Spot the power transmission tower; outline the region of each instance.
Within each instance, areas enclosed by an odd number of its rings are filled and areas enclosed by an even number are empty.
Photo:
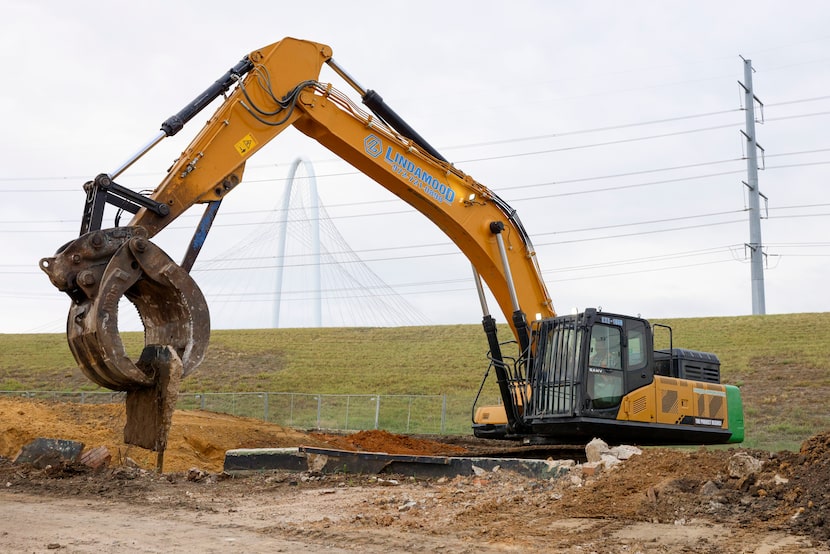
[[[749,221],[750,233],[749,243],[745,245],[750,251],[752,302],[752,315],[765,315],[764,266],[764,255],[761,233],[761,198],[768,199],[760,192],[758,178],[758,165],[757,154],[759,149],[763,155],[764,149],[756,142],[755,125],[755,102],[759,103],[763,115],[763,104],[753,93],[752,76],[753,70],[751,60],[741,57],[744,63],[744,83],[738,82],[744,91],[744,100],[746,116],[746,130],[742,132],[747,142],[747,180],[744,184],[748,190]]]

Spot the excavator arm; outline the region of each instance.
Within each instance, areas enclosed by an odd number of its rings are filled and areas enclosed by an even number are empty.
[[[314,139],[429,218],[457,245],[489,288],[524,350],[530,345],[524,312],[541,319],[556,315],[538,267],[534,248],[515,211],[494,193],[447,162],[371,91],[365,91],[333,61],[331,48],[322,44],[288,38],[254,51],[181,112],[162,124],[162,133],[114,173],[101,175],[86,186],[87,200],[80,237],[40,263],[52,282],[74,300],[66,326],[71,348],[82,369],[95,383],[118,391],[144,387],[150,377],[125,355],[117,330],[117,301],[124,295],[134,303],[144,323],[146,345],[169,344],[179,352],[187,375],[204,357],[209,333],[209,317],[205,300],[188,273],[221,199],[243,181],[244,164],[279,133],[292,126]],[[139,197],[115,183],[116,177],[147,150],[176,131],[214,98],[226,92],[225,100],[148,197]],[[182,264],[176,264],[149,240],[196,203],[207,204],[206,215]],[[318,81],[323,64],[328,64],[359,92],[370,111],[365,111],[336,89]],[[102,198],[135,213],[126,227],[100,229]],[[489,317],[480,286],[484,316]]]

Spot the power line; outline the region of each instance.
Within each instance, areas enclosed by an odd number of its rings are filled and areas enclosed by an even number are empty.
[[[541,272],[544,274],[576,272],[601,268],[617,267],[699,256],[710,255],[725,252],[730,252],[741,245],[724,245],[718,247],[661,255],[627,259],[560,268]],[[390,285],[395,289],[430,286],[430,291],[439,292],[447,292],[451,289],[435,289],[435,286],[440,285],[458,284],[463,283],[469,285],[471,282],[470,278],[423,281]],[[210,296],[213,297],[237,297],[271,295],[273,291],[258,292],[228,293]],[[684,268],[706,265],[732,260],[720,260],[709,262],[702,262],[673,267]],[[362,287],[340,287],[332,289],[327,289],[331,292],[351,291],[362,290]],[[653,269],[644,269],[621,273],[605,274],[601,276],[612,276],[653,271]],[[300,294],[314,292],[307,290],[291,291],[292,294]],[[561,279],[557,278],[557,281],[566,281],[571,279]]]
[[[692,119],[725,114],[730,113],[741,112],[740,108],[732,109],[660,119],[640,122],[636,122],[578,130],[516,138],[465,144],[444,148],[446,150],[465,148],[472,148],[540,140],[600,132],[638,127]],[[688,131],[694,132],[713,129],[722,127],[719,126],[715,127],[709,127]],[[656,135],[652,138],[658,138],[664,135]]]
[[[677,227],[647,231],[593,237],[560,241],[546,242],[541,243],[535,242],[535,246],[544,246],[570,244],[594,241],[599,240],[606,240],[656,234],[669,232],[680,231],[717,226],[730,225],[740,223],[745,223],[744,219],[727,221]]]
[[[826,100],[830,100],[830,95],[824,95],[826,96],[813,97],[795,100],[787,101],[783,101],[772,103],[765,103],[765,107],[776,107],[786,105],[796,104],[803,103]]]
[[[536,242],[536,246],[546,246],[567,244],[630,237],[701,228],[741,223],[745,223],[744,219],[728,221],[676,227],[638,232],[593,237],[560,241]],[[387,256],[362,260],[366,262],[383,262],[425,258],[430,258],[462,255],[460,251],[455,252]],[[264,269],[273,269],[281,266],[275,265],[256,265],[218,268],[198,267],[194,268],[193,272],[210,271],[234,271]],[[320,264],[349,263],[357,263],[357,261],[321,261]],[[298,267],[311,265],[307,263],[298,263],[283,266],[287,267]],[[271,256],[266,258],[253,258],[254,260],[273,259]],[[216,263],[212,260],[206,260],[203,264]]]
[[[511,199],[512,203],[605,192],[689,181],[733,174],[743,173],[742,170],[721,172],[625,185],[549,194]],[[402,210],[329,216],[329,219],[338,219],[361,218],[411,214],[415,213],[410,209]],[[39,234],[52,233],[66,233],[67,229],[0,229],[0,234],[7,233],[35,233]],[[830,160],[766,167],[766,171],[788,168],[830,164]],[[269,221],[256,221],[254,222],[224,223],[217,223],[213,227],[241,227],[266,225]],[[518,188],[536,187],[546,185],[563,184],[571,181],[554,182],[530,185],[522,185],[515,187],[507,187],[506,190],[514,190]],[[273,213],[280,210],[259,210],[251,212],[233,212],[234,216],[249,213]],[[813,214],[800,216],[773,216],[770,218],[779,219],[794,217],[822,216],[826,214]],[[33,222],[18,222],[36,224],[49,223],[62,223],[67,220],[54,221],[50,220],[44,220]],[[700,216],[678,216],[673,219],[682,219],[688,217],[702,217]],[[171,229],[185,229],[185,226],[170,226]],[[0,224],[6,224],[17,223],[11,221],[2,221]],[[301,218],[293,221],[308,221],[308,218]],[[558,232],[536,233],[537,234],[554,234]],[[610,178],[608,176],[600,176],[596,179]],[[769,209],[793,209],[781,207]],[[824,204],[816,204],[815,207],[824,206]],[[336,206],[354,205],[350,203]],[[397,202],[396,200],[382,202]],[[633,225],[638,223],[627,224]]]
[[[737,224],[742,224],[746,221],[741,219],[719,222],[651,230],[639,232],[618,234],[557,241],[535,242],[536,247],[580,243],[601,240],[605,240],[689,230],[708,227]],[[238,271],[272,269],[280,267],[304,267],[312,264],[306,263],[278,265],[274,264],[264,265],[250,265],[234,267],[203,267],[215,263],[227,263],[233,261],[251,261],[275,259],[275,256],[256,256],[237,258],[225,258],[217,260],[203,260],[200,267],[193,268],[194,273],[221,271]],[[460,251],[437,253],[401,255],[372,258],[361,260],[366,263],[377,262],[383,262],[442,257],[462,255]],[[782,219],[808,217],[828,217],[830,213],[783,216],[775,216],[774,219]],[[12,271],[0,270],[0,274],[21,275],[40,274],[36,271]],[[404,247],[406,249],[430,246],[448,246],[452,243],[435,243],[428,245],[417,245]],[[403,247],[384,248],[364,250],[354,250],[355,253],[370,251],[398,250]],[[31,266],[21,264],[0,264],[0,268],[22,268]],[[808,247],[815,247],[824,246],[824,243],[791,243]],[[319,262],[324,265],[340,263],[358,263],[347,261],[333,261]],[[612,227],[620,227],[638,225],[637,223],[630,223],[617,225]],[[561,232],[550,232],[548,233],[537,233],[536,236],[556,234]],[[286,258],[300,255],[285,255]],[[770,244],[766,246],[782,246],[775,244]],[[706,215],[688,217],[706,217]]]
[[[731,109],[643,121],[532,136],[443,147],[444,150],[471,148],[557,138],[647,126],[714,116],[743,111],[740,107]],[[534,152],[509,156],[532,155],[544,153],[593,147],[660,138],[736,126],[741,123],[735,123],[676,132],[672,133],[625,139],[603,143],[590,144],[546,151]],[[56,181],[61,180],[78,182],[88,180],[90,176],[62,176],[58,177],[36,176],[27,177],[0,177],[0,184],[14,182]],[[767,107],[772,107],[818,101],[830,99],[830,96],[820,96],[768,104]],[[69,189],[12,189],[4,191],[10,193],[41,192],[78,192],[80,186]],[[765,121],[778,121],[790,119],[830,115],[829,111],[769,118]],[[342,173],[318,175],[318,178],[332,177],[358,174],[358,172],[346,172]],[[455,163],[465,163],[501,158],[499,157],[488,157],[477,159],[464,160]],[[249,180],[248,182],[278,181],[286,179]],[[133,176],[152,176],[156,173],[138,173]],[[252,168],[261,168],[266,166],[251,165]]]
[[[743,157],[723,160],[718,160],[628,172],[624,172],[580,178],[562,180],[500,188],[500,192],[508,190],[570,184],[671,171],[743,161]],[[631,188],[635,188],[738,173],[743,171],[730,171],[666,180],[597,189],[585,190],[515,199],[514,202],[539,199],[546,197],[571,196]],[[821,148],[793,152],[764,154],[766,158],[782,157],[827,152],[830,148]],[[767,166],[765,170],[827,165],[830,161],[819,161],[775,166]],[[65,223],[77,223],[69,220],[47,220],[33,221],[7,220],[0,222],[0,224]],[[398,202],[395,200],[378,200],[367,202],[332,204],[330,208]],[[228,212],[229,215],[256,213],[270,213],[275,210],[259,210],[253,211]],[[62,192],[66,191],[21,189],[3,192]],[[259,221],[238,224],[219,223],[215,226],[232,226],[259,225]],[[246,183],[259,182],[276,182],[284,179],[247,180]],[[362,214],[331,216],[335,218],[366,217]],[[505,158],[545,153],[541,152],[501,156]],[[402,211],[367,215],[396,215],[408,212]],[[350,172],[337,175],[356,175],[360,172]],[[37,232],[63,232],[51,230]],[[199,217],[194,215],[186,215],[182,217]],[[26,232],[18,229],[14,232]],[[496,157],[485,159],[498,159]]]
[[[681,220],[697,219],[727,215],[744,212],[745,210],[726,211],[659,219],[640,222],[632,222],[600,226],[587,227],[575,229],[566,229],[558,231],[535,233],[534,236],[558,235],[572,233],[579,233],[617,228],[623,228],[642,225],[650,225]],[[417,255],[404,257],[400,256],[385,258],[376,258],[366,261],[373,261],[396,260],[423,257],[453,255],[461,252],[456,251],[447,253]],[[231,260],[276,259],[275,255],[265,257],[227,258],[203,260],[202,264],[219,263]],[[432,247],[454,246],[449,242],[433,243],[425,245],[416,245],[404,247],[406,249]],[[374,252],[400,249],[402,247],[390,247],[388,248],[381,248],[353,250],[349,252],[357,253]],[[653,232],[662,232],[662,230],[654,230],[638,234],[647,234]],[[546,245],[558,243],[535,243],[539,245]],[[328,254],[335,255],[339,252],[330,252]],[[293,256],[302,257],[301,253]],[[724,223],[735,223],[733,221]],[[678,228],[669,228],[673,230]]]
[[[694,250],[659,255],[647,256],[636,258],[627,258],[609,261],[596,262],[591,264],[576,266],[568,266],[542,271],[546,274],[590,270],[600,268],[614,267],[639,264],[661,262],[661,261],[700,256],[715,254],[725,252],[732,252],[734,248],[744,245],[733,244]]]

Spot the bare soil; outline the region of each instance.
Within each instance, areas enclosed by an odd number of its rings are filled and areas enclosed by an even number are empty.
[[[524,477],[505,470],[440,479],[425,480],[392,475],[323,475],[312,473],[269,472],[234,478],[221,472],[225,450],[247,447],[313,446],[394,453],[451,455],[469,450],[465,441],[364,432],[346,436],[299,431],[248,419],[203,412],[175,412],[162,475],[154,472],[156,453],[123,444],[124,405],[80,405],[0,398],[0,551],[9,552],[357,552],[466,552],[775,553],[830,552],[830,432],[807,439],[799,452],[774,453],[741,449],[648,449],[613,468],[591,475],[578,464],[564,477],[543,480]],[[40,469],[11,462],[21,447],[37,437],[79,440],[89,449],[105,445],[114,457],[108,467],[95,471],[76,463]],[[732,478],[730,468],[739,453],[763,461],[760,470]]]

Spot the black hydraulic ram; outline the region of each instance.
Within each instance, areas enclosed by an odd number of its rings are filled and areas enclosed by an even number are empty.
[[[220,95],[224,93],[243,76],[253,68],[254,64],[246,57],[217,80],[200,95],[195,98],[191,103],[174,115],[168,118],[161,126],[161,130],[168,136],[173,136],[182,129],[185,124]]]
[[[380,94],[372,90],[366,90],[360,85],[342,68],[331,58],[326,63],[361,95],[362,101],[371,111],[387,125],[422,148],[436,159],[449,163],[444,157],[390,107],[384,101]]]
[[[108,203],[135,214],[142,206],[161,216],[166,216],[169,212],[169,207],[119,185],[113,181],[166,137],[175,135],[183,128],[185,124],[217,98],[224,93],[255,66],[246,56],[181,110],[163,122],[160,127],[160,132],[115,170],[108,174],[102,174],[84,186],[87,194],[80,234],[101,229],[104,205]],[[193,263],[203,240],[199,243],[195,238],[191,244],[186,261],[189,265]],[[200,227],[209,228],[219,203],[215,203],[208,210]]]
[[[494,369],[499,390],[504,406],[509,431],[515,431],[519,423],[519,417],[518,410],[511,387],[511,372],[504,360],[497,334],[497,326],[496,321],[489,312],[480,276],[473,266],[473,274],[483,313],[482,324],[487,338],[491,361]]]
[[[135,154],[109,175],[111,179],[115,179],[135,162],[159,143],[163,138],[175,135],[183,128],[186,123],[218,97],[224,93],[254,67],[253,63],[246,57],[218,79],[202,93],[176,114],[170,117],[161,124],[160,132]]]
[[[451,163],[432,146],[412,127],[391,108],[376,91],[366,89],[359,84],[341,67],[331,57],[326,63],[361,95],[362,101],[371,111],[387,125],[405,137],[411,140],[421,148],[435,158],[448,164]],[[515,211],[503,200],[490,190],[489,195],[493,201],[517,229],[522,240],[526,245],[530,245],[530,239]]]

